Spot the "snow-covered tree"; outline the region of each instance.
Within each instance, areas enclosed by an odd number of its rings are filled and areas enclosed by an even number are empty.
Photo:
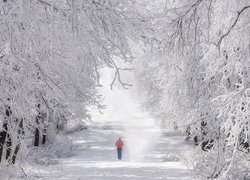
[[[198,140],[201,147],[202,156],[205,160],[199,162],[196,167],[202,174],[208,178],[216,178],[218,177],[228,179],[230,173],[232,178],[243,178],[250,168],[247,164],[249,156],[249,141],[250,137],[249,122],[250,118],[249,113],[249,75],[250,71],[249,44],[250,44],[249,23],[250,5],[248,0],[235,1],[227,0],[220,1],[208,0],[186,0],[184,1],[176,1],[166,2],[164,8],[159,11],[152,25],[155,33],[155,39],[147,38],[152,41],[152,46],[145,49],[148,53],[144,61],[138,64],[140,71],[138,71],[138,80],[139,87],[145,91],[144,99],[147,109],[152,110],[152,113],[161,120],[163,125],[176,122],[183,127],[191,127],[192,133],[198,136]]]
[[[46,136],[48,129],[55,128],[54,131],[67,119],[69,115],[79,117],[84,119],[88,118],[87,108],[91,106],[102,108],[99,102],[100,98],[96,91],[96,87],[100,85],[98,69],[103,66],[107,66],[116,69],[116,74],[114,81],[120,81],[119,74],[121,72],[114,59],[121,59],[125,61],[131,61],[131,53],[128,44],[129,39],[134,37],[134,33],[138,30],[136,26],[140,24],[141,20],[137,15],[135,2],[128,0],[55,0],[5,0],[0,2],[0,105],[1,115],[0,119],[1,125],[0,150],[0,155],[3,159],[7,159],[10,163],[14,163],[16,155],[20,146],[31,143],[37,146],[46,142]]]

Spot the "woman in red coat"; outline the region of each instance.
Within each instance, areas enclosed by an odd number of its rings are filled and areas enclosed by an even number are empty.
[[[120,136],[118,140],[117,140],[115,145],[117,146],[118,159],[121,160],[122,158],[122,149],[124,145],[124,143],[121,138]]]

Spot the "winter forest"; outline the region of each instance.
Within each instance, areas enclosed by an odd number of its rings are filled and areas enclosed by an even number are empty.
[[[0,179],[28,179],[127,180],[154,180],[159,179],[174,180],[250,180],[250,0],[0,0]],[[117,160],[116,141],[120,136],[124,141],[123,161]]]

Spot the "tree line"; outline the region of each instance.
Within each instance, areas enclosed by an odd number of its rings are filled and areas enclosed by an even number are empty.
[[[14,164],[20,148],[24,147],[41,146],[51,141],[59,132],[63,130],[69,118],[79,117],[85,121],[89,118],[88,107],[102,108],[100,102],[101,96],[96,89],[100,84],[99,69],[105,66],[116,69],[113,82],[120,81],[120,69],[116,64],[117,59],[130,62],[132,57],[128,43],[129,39],[133,39],[141,20],[136,10],[135,2],[131,0],[58,0],[54,1],[44,0],[5,0],[0,2],[0,124],[0,161],[9,164]]]
[[[163,2],[161,10],[157,14],[157,18],[154,19],[149,27],[153,29],[149,38],[153,45],[146,48],[146,54],[144,60],[137,61],[135,66],[139,70],[134,73],[137,78],[138,88],[144,103],[144,107],[154,115],[159,121],[163,128],[177,125],[181,128],[186,130],[187,134],[200,149],[195,162],[195,169],[200,175],[209,179],[245,179],[249,172],[250,116],[250,51],[249,47],[250,29],[249,23],[250,11],[250,5],[248,0],[224,0],[220,1],[208,0],[186,0],[184,1],[175,1]]]

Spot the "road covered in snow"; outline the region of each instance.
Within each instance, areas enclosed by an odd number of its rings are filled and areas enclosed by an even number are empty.
[[[143,156],[143,160],[136,161],[136,159],[129,159],[129,148],[126,146],[123,156],[124,157],[122,161],[118,161],[116,158],[116,150],[114,146],[115,140],[118,137],[124,132],[123,128],[116,124],[112,124],[95,127],[88,132],[87,141],[89,144],[89,149],[80,152],[77,156],[62,160],[62,167],[63,174],[62,176],[58,175],[56,179],[74,179],[99,180],[119,180],[127,179],[142,180],[157,180],[155,179],[176,180],[193,179],[188,169],[179,159],[182,153],[184,153],[187,148],[183,139],[183,137],[176,136],[168,137],[163,135],[159,136],[155,142],[154,147],[150,150],[138,150],[135,154],[136,156],[138,152],[144,152],[145,154],[140,156],[140,158]],[[86,142],[86,133],[80,132],[78,142]],[[169,154],[173,155],[173,161],[170,156],[169,161],[164,161],[164,154],[167,158]],[[139,149],[143,147],[139,147],[144,140],[143,138],[141,143],[136,140]],[[127,144],[137,144],[134,142],[127,142]],[[141,134],[145,132],[137,132]],[[125,142],[126,144],[126,138],[124,137]]]
[[[60,159],[58,165],[51,165],[36,172],[33,172],[33,178],[60,180],[149,180],[156,180],[160,179],[169,180],[193,180],[192,168],[185,165],[184,161],[187,156],[186,152],[192,148],[185,140],[185,137],[178,135],[165,135],[155,124],[155,120],[146,113],[141,111],[139,107],[139,103],[131,96],[122,89],[117,89],[111,92],[108,89],[104,89],[105,101],[107,105],[107,109],[103,111],[103,114],[94,113],[93,119],[99,122],[89,126],[88,130],[80,131],[69,136],[80,149],[76,155],[66,158]],[[122,160],[117,160],[117,155],[115,143],[118,137],[122,137],[125,143]],[[110,78],[105,81],[110,83]]]
[[[133,180],[156,180],[160,179],[169,180],[190,180],[194,179],[190,170],[182,161],[183,154],[188,150],[189,146],[185,144],[185,139],[181,136],[167,136],[162,134],[155,139],[154,140],[154,144],[151,144],[146,147],[150,149],[143,149],[142,144],[146,142],[143,138],[141,142],[134,138],[134,143],[132,139],[127,139],[124,135],[124,128],[118,124],[112,123],[90,127],[88,131],[81,131],[74,135],[75,139],[74,143],[84,147],[77,155],[69,158],[61,159],[60,165],[51,165],[40,171],[38,174],[39,179],[82,180],[124,180],[128,179]],[[117,159],[116,149],[114,145],[116,138],[120,136],[124,137],[125,145],[122,162]],[[132,155],[132,159],[130,159],[130,151],[128,145],[137,143],[138,147],[133,147],[134,151],[134,155]],[[145,153],[138,158],[138,162],[136,158],[137,153]],[[138,134],[146,133],[145,132],[138,132]],[[158,132],[152,131],[156,134]]]

